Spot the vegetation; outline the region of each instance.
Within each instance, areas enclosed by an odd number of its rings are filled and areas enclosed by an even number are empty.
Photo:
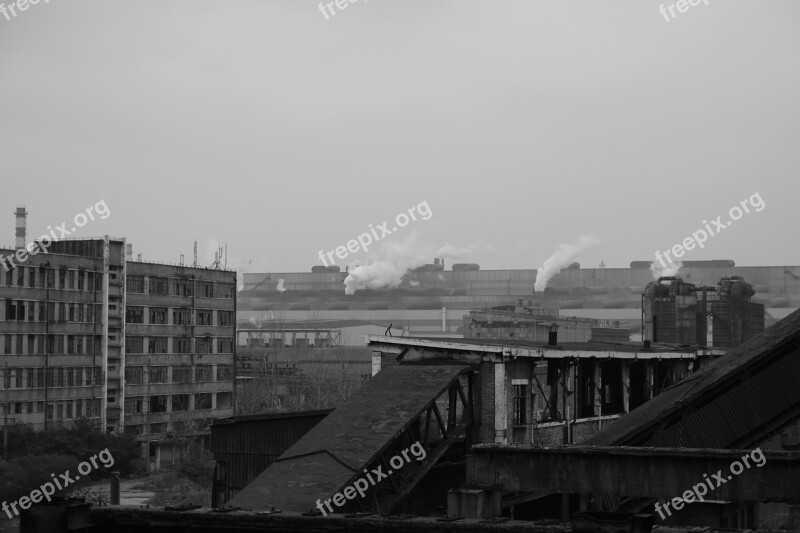
[[[107,434],[94,429],[92,423],[86,420],[79,420],[73,428],[59,428],[40,432],[36,432],[24,424],[14,424],[8,426],[8,444],[5,456],[0,462],[0,498],[9,501],[13,501],[52,480],[52,473],[57,477],[69,469],[71,479],[75,475],[79,464],[107,448],[114,460],[114,465],[106,469],[101,461],[96,460],[99,467],[66,488],[68,493],[86,483],[109,476],[111,471],[119,471],[123,474],[131,473],[133,460],[138,457],[140,448],[132,436]],[[58,491],[55,495],[63,495],[63,491]]]

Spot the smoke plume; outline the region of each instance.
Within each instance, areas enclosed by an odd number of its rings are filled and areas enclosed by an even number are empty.
[[[650,267],[653,277],[656,280],[661,277],[673,277],[677,276],[680,270],[683,266],[682,262],[671,263],[664,267],[660,267],[654,260]]]
[[[448,243],[440,247],[419,242],[416,234],[412,233],[403,241],[388,241],[382,242],[375,259],[367,263],[356,261],[348,266],[348,275],[344,281],[346,294],[353,294],[356,290],[365,289],[377,289],[385,287],[398,287],[407,271],[433,261],[435,257],[455,259],[474,253],[483,248],[492,248],[478,242],[468,246],[460,248]]]
[[[422,265],[432,260],[434,251],[433,247],[418,244],[416,234],[412,234],[403,241],[387,241],[382,243],[378,252],[378,258],[368,263],[357,261],[348,266],[348,275],[344,281],[346,294],[351,294],[360,289],[378,289],[384,287],[395,287],[399,285],[403,276],[408,270]]]
[[[287,290],[284,286],[284,280],[283,278],[279,278],[276,288],[277,291],[282,293],[283,292]]]
[[[575,244],[560,244],[557,250],[544,262],[542,267],[538,269],[534,287],[535,291],[540,292],[544,290],[550,278],[557,273],[563,268],[569,265],[575,257],[587,249],[599,245],[600,241],[590,235],[582,235]]]

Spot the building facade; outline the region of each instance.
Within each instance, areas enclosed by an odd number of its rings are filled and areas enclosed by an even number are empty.
[[[46,254],[29,255],[24,248],[0,250],[4,260],[0,269],[0,393],[7,423],[25,423],[37,430],[66,426],[83,417],[94,421],[96,428],[111,432],[132,432],[143,443],[143,450],[159,467],[164,449],[171,460],[173,449],[191,438],[207,434],[210,420],[233,415],[236,287],[236,272],[185,266],[126,261],[124,239],[108,238],[65,240],[53,243]]]

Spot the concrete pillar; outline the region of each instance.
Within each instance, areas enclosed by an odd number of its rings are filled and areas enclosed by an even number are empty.
[[[593,367],[593,381],[594,401],[593,414],[596,416],[602,416],[602,377],[600,361],[595,358],[592,359]]]
[[[501,361],[502,362],[494,364],[494,383],[495,387],[494,402],[495,428],[495,443],[507,444],[507,414],[508,408],[507,399],[506,372],[505,363]]]
[[[113,471],[111,476],[110,483],[110,505],[120,505],[120,471]]]
[[[622,381],[622,392],[621,390],[623,401],[623,412],[628,414],[629,410],[630,380],[630,364],[622,359],[621,363]]]

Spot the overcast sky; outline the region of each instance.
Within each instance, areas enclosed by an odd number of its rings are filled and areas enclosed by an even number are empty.
[[[709,0],[666,22],[658,1],[360,0],[326,19],[315,0],[94,0],[43,0],[8,20],[0,14],[0,244],[14,244],[14,207],[26,205],[30,238],[40,234],[104,199],[112,215],[89,223],[70,236],[124,235],[145,260],[177,262],[182,252],[190,263],[193,241],[200,241],[202,263],[210,264],[216,243],[227,244],[229,263],[249,271],[306,271],[320,262],[318,250],[332,250],[368,230],[425,201],[432,212],[381,240],[427,250],[450,244],[473,252],[451,260],[478,262],[482,268],[537,268],[560,245],[590,234],[601,243],[576,258],[584,266],[627,266],[631,260],[651,260],[719,216],[726,223],[730,208],[758,193],[766,207],[746,215],[682,259],[734,259],[738,265],[799,265],[800,249],[796,244],[800,159],[800,1]],[[371,251],[351,253],[340,264],[372,258]]]

